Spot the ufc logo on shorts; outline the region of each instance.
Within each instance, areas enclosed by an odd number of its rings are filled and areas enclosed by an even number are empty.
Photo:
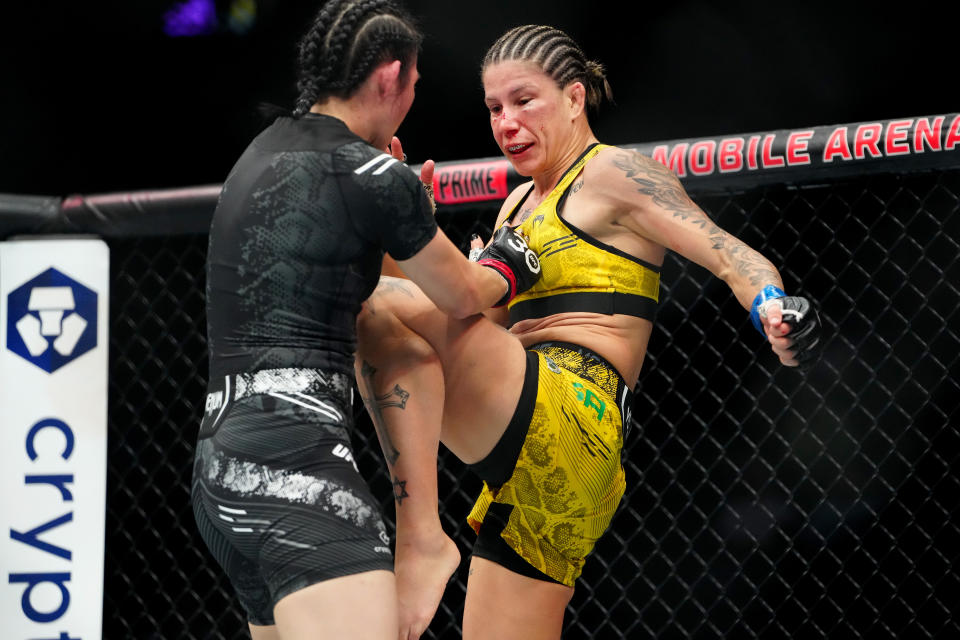
[[[218,391],[216,392],[207,394],[205,405],[205,412],[208,414],[215,412],[223,405],[223,391]]]
[[[333,448],[332,453],[333,455],[343,459],[353,464],[355,470],[358,470],[353,456],[349,448],[342,444],[338,444]]]

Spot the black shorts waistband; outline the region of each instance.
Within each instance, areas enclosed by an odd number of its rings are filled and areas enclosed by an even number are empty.
[[[353,404],[353,378],[341,372],[307,368],[276,368],[233,374],[212,378],[208,382],[199,437],[204,438],[213,435],[224,417],[230,404],[248,397],[265,394],[271,395],[284,394],[294,399],[301,397],[333,396],[342,400],[344,405],[348,407]]]
[[[230,398],[237,400],[254,395],[274,393],[337,394],[350,393],[353,387],[353,379],[342,372],[308,368],[276,368],[233,374],[224,377],[220,384],[234,387]],[[208,386],[211,390],[218,381],[211,380]]]

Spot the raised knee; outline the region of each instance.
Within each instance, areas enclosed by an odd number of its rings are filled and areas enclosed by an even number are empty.
[[[372,335],[377,332],[378,324],[382,324],[384,318],[377,318],[377,312],[368,300],[362,303],[360,311],[357,316],[356,321],[356,326],[358,337],[361,340]]]
[[[365,303],[363,308],[357,319],[358,352],[363,359],[380,364],[377,369],[396,368],[407,368],[415,366],[439,363],[439,356],[427,340],[405,325],[388,307],[370,306]]]
[[[400,338],[394,357],[399,359],[407,366],[441,365],[439,356],[432,346],[422,337],[410,331]]]
[[[359,336],[372,338],[379,334],[389,333],[392,326],[399,322],[398,313],[400,306],[396,299],[397,295],[412,297],[411,289],[414,285],[408,281],[388,276],[381,276],[378,285],[368,298],[362,303],[360,312],[357,317],[356,323]]]

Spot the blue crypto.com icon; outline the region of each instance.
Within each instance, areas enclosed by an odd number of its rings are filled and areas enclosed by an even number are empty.
[[[95,347],[97,339],[97,293],[51,267],[8,294],[7,307],[7,348],[47,372],[52,373]]]

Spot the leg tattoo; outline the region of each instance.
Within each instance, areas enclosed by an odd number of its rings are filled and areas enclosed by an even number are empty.
[[[379,408],[394,407],[404,409],[411,394],[396,384],[394,388],[389,392],[381,396],[377,396],[377,403]],[[394,396],[398,399],[390,399]]]
[[[400,480],[395,475],[392,482],[394,489],[394,497],[398,505],[402,504],[404,498],[410,497],[406,489],[407,480]]]
[[[376,370],[370,363],[364,360],[361,366],[361,376],[365,382],[361,396],[367,408],[382,446],[383,452],[388,465],[393,466],[400,454],[393,443],[381,410],[386,407],[396,407],[403,410],[410,395],[397,384],[390,392],[378,397],[375,393],[372,378]]]

